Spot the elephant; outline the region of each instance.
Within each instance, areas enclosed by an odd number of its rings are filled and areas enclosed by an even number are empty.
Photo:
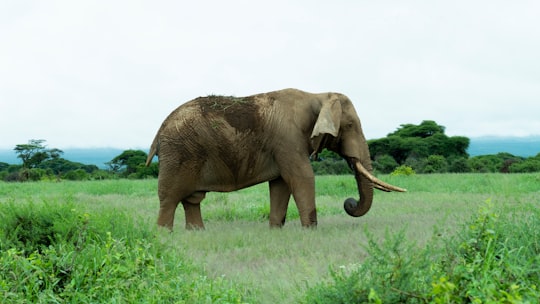
[[[157,154],[159,162],[158,193],[160,204],[157,224],[172,231],[176,208],[181,201],[185,214],[186,229],[205,229],[199,206],[207,192],[230,192],[265,182],[269,182],[270,210],[269,220],[271,228],[284,226],[289,201],[292,194],[298,208],[301,225],[305,227],[313,227],[317,225],[315,198],[315,176],[309,159],[315,157],[325,148],[335,152],[345,159],[354,172],[360,199],[348,198],[343,205],[349,216],[358,217],[366,214],[372,205],[374,188],[388,192],[395,191],[402,192],[406,190],[381,181],[373,175],[369,149],[353,104],[344,94],[330,92],[314,94],[295,89],[285,89],[244,97],[210,95],[194,99],[179,106],[164,120],[151,145],[146,163],[147,167]]]

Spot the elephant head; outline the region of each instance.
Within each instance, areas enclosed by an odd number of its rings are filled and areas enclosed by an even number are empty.
[[[311,141],[313,150],[312,157],[316,157],[317,153],[326,148],[339,154],[345,159],[355,174],[360,199],[349,198],[344,201],[344,209],[350,216],[357,217],[361,216],[367,213],[372,205],[374,188],[388,192],[392,191],[405,192],[406,190],[381,181],[372,174],[372,168],[370,155],[368,145],[363,133],[360,121],[352,103],[347,97],[341,94],[333,93],[329,93],[327,98],[323,100],[319,114],[311,135]]]

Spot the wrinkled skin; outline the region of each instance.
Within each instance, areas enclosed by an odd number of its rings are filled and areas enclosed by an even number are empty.
[[[287,89],[244,97],[210,96],[195,99],[180,106],[166,118],[153,141],[147,161],[147,166],[156,154],[159,158],[159,179],[158,192],[160,203],[158,225],[172,229],[176,207],[181,202],[185,211],[186,229],[204,229],[200,208],[201,202],[208,191],[229,192],[268,181],[270,189],[270,226],[281,227],[285,222],[288,203],[292,194],[299,211],[301,224],[307,227],[316,226],[317,220],[315,201],[314,175],[309,159],[309,155],[315,155],[325,148],[337,152],[346,160],[354,171],[360,195],[360,201],[350,198],[345,201],[345,209],[349,215],[357,217],[365,214],[371,206],[374,187],[386,191],[401,191],[405,190],[384,183],[371,175],[372,167],[368,148],[359,119],[351,102],[346,96],[336,93],[313,94],[294,89]]]

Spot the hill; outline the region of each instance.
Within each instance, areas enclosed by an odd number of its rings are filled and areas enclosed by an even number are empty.
[[[506,152],[517,156],[528,157],[534,156],[540,153],[540,136],[516,137],[501,137],[492,136],[486,137],[471,138],[471,140],[468,152],[470,156],[496,154],[500,152]]]

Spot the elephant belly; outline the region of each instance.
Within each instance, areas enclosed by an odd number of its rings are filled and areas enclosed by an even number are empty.
[[[280,176],[279,170],[277,166],[272,160],[260,159],[255,160],[248,158],[238,159],[230,159],[222,158],[218,160],[206,162],[201,175],[201,182],[199,190],[204,191],[228,192],[242,189],[260,183],[275,179]]]

